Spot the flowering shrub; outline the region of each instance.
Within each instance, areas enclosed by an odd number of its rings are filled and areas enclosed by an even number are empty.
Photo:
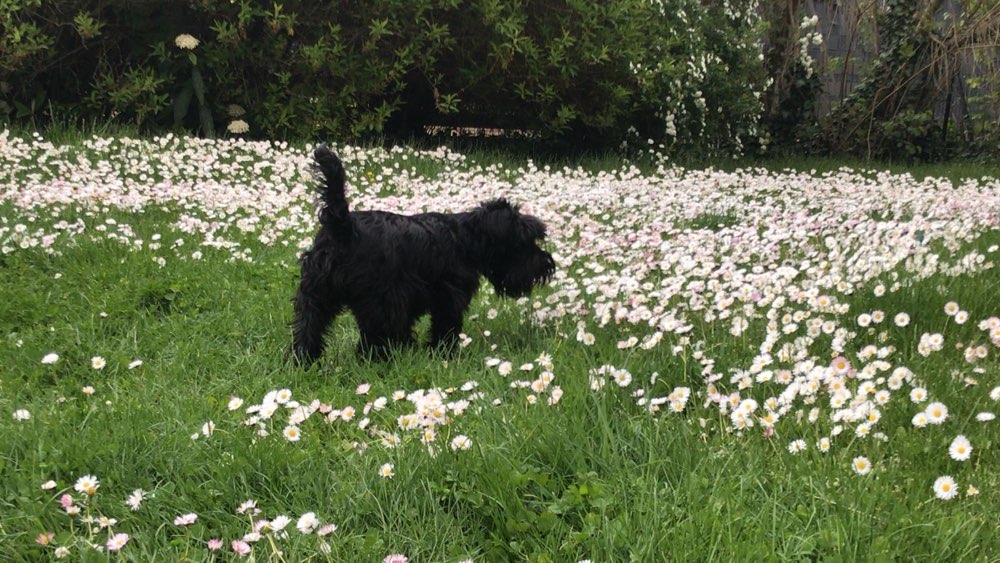
[[[48,112],[129,122],[150,130],[185,129],[211,136],[217,128],[233,135],[313,137],[317,132],[337,136],[377,133],[418,133],[428,124],[484,125],[535,130],[589,145],[619,140],[630,125],[646,137],[734,154],[757,142],[759,70],[755,0],[704,3],[696,0],[618,0],[611,2],[572,2],[554,10],[546,1],[511,4],[492,1],[392,0],[339,4],[285,0],[275,3],[185,2],[162,14],[156,3],[73,1],[59,3],[38,1],[0,4],[0,17],[13,23],[0,31],[0,67],[7,71],[1,87],[13,102],[0,107],[0,117],[46,121]]]

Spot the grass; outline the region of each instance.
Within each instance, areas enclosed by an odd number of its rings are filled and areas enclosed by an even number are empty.
[[[826,432],[789,420],[767,439],[756,428],[739,436],[727,430],[729,418],[703,406],[701,367],[688,350],[675,356],[672,340],[651,351],[621,350],[614,343],[628,335],[613,326],[598,330],[595,346],[580,346],[567,323],[541,327],[526,324],[521,307],[484,292],[475,300],[466,326],[473,342],[449,355],[406,349],[388,363],[362,363],[352,354],[357,332],[348,316],[333,326],[325,358],[308,371],[286,361],[292,296],[298,281],[293,249],[246,240],[256,262],[227,261],[206,253],[205,260],[173,260],[162,269],[153,261],[160,253],[82,237],[55,257],[35,248],[0,256],[0,414],[0,551],[7,560],[41,560],[53,552],[35,544],[37,534],[52,530],[59,546],[84,537],[103,545],[108,534],[67,518],[56,499],[82,474],[96,475],[101,483],[90,510],[119,520],[114,529],[131,534],[130,544],[117,555],[74,549],[72,560],[209,560],[206,539],[227,538],[220,560],[233,557],[228,541],[242,537],[250,525],[234,508],[251,497],[269,518],[310,512],[338,525],[322,554],[318,537],[291,532],[287,540],[255,545],[256,560],[377,561],[396,551],[415,561],[742,560],[996,560],[1000,547],[1000,475],[995,470],[1000,433],[972,417],[993,407],[987,391],[1000,383],[1000,368],[995,347],[970,390],[953,373],[971,374],[954,342],[983,340],[975,322],[1000,313],[1000,278],[994,269],[958,277],[936,275],[877,298],[868,286],[846,298],[853,311],[909,311],[915,322],[889,334],[899,353],[891,361],[911,368],[953,412],[948,425],[914,430],[909,421],[916,407],[887,409],[877,426],[889,440],[855,439],[848,430],[825,455],[813,446]],[[256,403],[270,390],[288,388],[298,400],[319,399],[334,406],[361,405],[397,389],[456,388],[473,379],[485,397],[450,425],[437,428],[442,447],[458,432],[473,438],[473,448],[430,456],[411,434],[398,449],[383,449],[354,424],[311,425],[298,443],[284,440],[278,423],[262,438],[225,407],[231,395]],[[639,381],[658,371],[663,386],[688,386],[696,391],[685,414],[650,414],[612,384],[597,394],[588,385],[588,371],[604,363],[627,368]],[[549,353],[564,397],[557,407],[527,404],[525,390],[514,390],[483,359],[494,355],[524,364],[544,352]],[[705,339],[720,366],[750,365],[760,338],[729,336],[725,325],[697,325],[691,340]],[[164,226],[177,209],[134,214],[113,210],[106,215],[131,224],[139,237],[175,238]],[[946,502],[934,498],[930,483],[948,473],[963,486],[962,498]],[[977,450],[968,463],[949,461],[946,446],[957,433],[969,436]],[[915,349],[924,332],[945,333],[948,348],[925,359]],[[957,326],[940,312],[947,301],[958,301],[970,314],[970,323]],[[729,216],[705,215],[687,226],[714,230],[737,223]],[[870,457],[876,470],[862,478],[849,469],[855,455]],[[151,493],[139,511],[130,511],[123,501],[137,487]],[[374,424],[393,429],[398,410],[370,413]],[[972,243],[982,251],[1000,241],[995,229]],[[186,528],[172,525],[176,515],[197,512],[198,522]],[[788,454],[786,444],[801,437],[811,446],[799,455]],[[0,217],[17,223],[20,211],[3,202]],[[209,419],[216,424],[213,435],[191,439]],[[808,160],[772,166],[822,169]],[[963,170],[947,166],[926,172],[955,176]],[[15,422],[12,411],[29,409],[31,420]],[[53,366],[38,361],[53,350],[61,356]],[[359,383],[373,385],[367,398],[354,394]],[[93,355],[108,361],[101,371],[89,367]],[[384,463],[394,465],[391,480],[378,476]],[[982,493],[965,498],[965,485],[974,483]],[[39,488],[49,478],[59,483],[53,491]]]

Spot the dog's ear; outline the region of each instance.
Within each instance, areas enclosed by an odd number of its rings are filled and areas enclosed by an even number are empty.
[[[481,222],[481,228],[488,237],[496,241],[513,240],[523,243],[528,243],[544,238],[546,234],[546,228],[543,222],[533,216],[520,214],[518,206],[510,204],[505,198],[498,198],[486,202],[481,205],[477,219]]]
[[[544,223],[536,217],[529,215],[519,215],[517,219],[515,228],[520,239],[525,242],[529,242],[544,239],[546,235],[546,227]]]

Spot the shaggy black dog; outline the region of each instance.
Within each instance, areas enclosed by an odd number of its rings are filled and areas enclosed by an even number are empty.
[[[384,357],[388,349],[414,342],[413,325],[423,314],[431,314],[431,345],[451,345],[461,331],[464,313],[480,285],[480,276],[486,277],[500,295],[517,297],[529,294],[534,286],[547,282],[556,270],[552,256],[537,246],[547,233],[541,220],[523,213],[503,199],[491,200],[470,211],[459,213],[425,213],[409,216],[380,211],[349,211],[345,195],[345,173],[341,160],[325,146],[320,145],[313,154],[322,179],[320,220],[321,227],[310,250],[301,257],[301,280],[294,302],[295,311],[293,353],[302,362],[311,363],[322,354],[324,330],[345,307],[353,313],[360,331],[359,354],[369,357]]]

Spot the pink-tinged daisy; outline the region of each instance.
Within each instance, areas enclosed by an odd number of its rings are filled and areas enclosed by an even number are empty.
[[[251,549],[250,545],[246,542],[241,540],[234,540],[231,544],[232,549],[238,556],[245,557],[251,553]]]
[[[408,563],[408,557],[402,554],[390,554],[383,559],[383,563]]]
[[[223,546],[223,541],[217,538],[213,538],[207,541],[207,548],[211,551],[216,551],[220,550]]]
[[[35,543],[39,545],[46,546],[51,542],[54,537],[54,532],[43,532],[38,535],[35,540]]]
[[[369,391],[371,386],[367,383],[363,383],[358,385],[355,391],[356,395],[366,395]]]
[[[130,507],[132,511],[137,511],[141,507],[141,503],[144,501],[146,493],[141,489],[135,489],[132,493],[126,500],[126,504]]]
[[[121,549],[127,544],[130,538],[128,534],[124,533],[117,533],[112,536],[107,542],[106,546],[109,552],[119,551]]]
[[[190,513],[178,516],[174,519],[174,525],[179,526],[185,526],[193,524],[197,521],[198,517],[196,513]]]
[[[317,536],[322,537],[330,534],[337,530],[337,524],[329,523],[319,528],[316,532]]]

